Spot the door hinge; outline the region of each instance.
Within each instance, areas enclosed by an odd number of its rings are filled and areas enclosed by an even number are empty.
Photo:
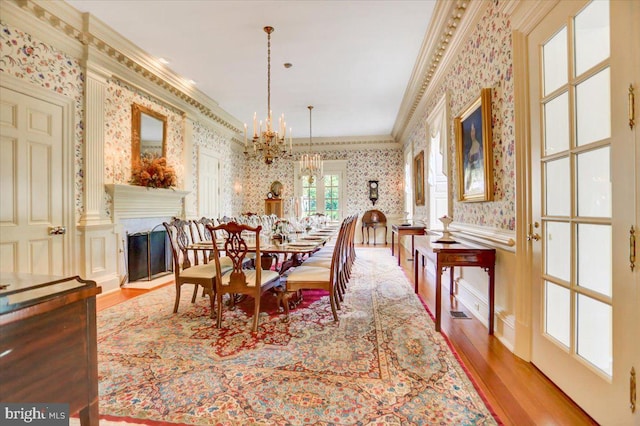
[[[635,413],[636,407],[636,375],[634,367],[632,367],[630,373],[630,408],[632,413]]]
[[[633,225],[632,225],[629,232],[630,233],[629,242],[629,257],[630,267],[631,271],[634,271],[636,258],[636,237],[635,235],[636,231]]]
[[[635,100],[634,89],[632,84],[629,85],[628,94],[628,114],[629,124],[630,130],[633,130],[635,123]]]

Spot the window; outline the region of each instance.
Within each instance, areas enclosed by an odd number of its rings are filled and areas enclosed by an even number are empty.
[[[345,180],[346,172],[346,161],[340,160],[326,160],[324,163],[324,176],[309,184],[308,176],[300,175],[298,167],[295,170],[296,197],[301,201],[301,212],[302,216],[306,216],[317,213],[323,213],[333,220],[340,220],[344,215],[346,195],[346,184]]]
[[[313,183],[309,183],[307,175],[301,176],[302,184],[302,207],[303,215],[306,216],[313,214],[317,212],[317,185],[316,187],[317,180],[314,180]]]

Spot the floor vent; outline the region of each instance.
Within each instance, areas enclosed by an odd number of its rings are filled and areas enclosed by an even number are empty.
[[[470,318],[465,312],[461,311],[450,311],[451,317],[455,319],[470,319]]]

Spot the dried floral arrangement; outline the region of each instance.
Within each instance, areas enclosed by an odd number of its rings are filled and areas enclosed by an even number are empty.
[[[171,188],[177,184],[177,177],[174,168],[167,165],[166,157],[150,156],[145,156],[133,166],[130,183],[134,185],[157,188]]]

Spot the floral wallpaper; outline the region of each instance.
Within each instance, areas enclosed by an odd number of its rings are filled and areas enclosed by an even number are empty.
[[[83,212],[83,152],[82,147],[84,102],[83,98],[84,84],[84,75],[79,61],[53,48],[47,44],[16,28],[0,23],[1,32],[0,37],[0,73],[9,75],[29,82],[59,94],[73,99],[75,103],[74,120],[75,127],[74,136],[74,158],[75,212],[77,221]]]
[[[426,113],[418,126],[411,133],[410,140],[414,145],[415,152],[426,148],[427,135],[426,122],[428,116],[445,93],[449,94],[451,116],[449,126],[449,160],[452,164],[449,182],[453,197],[453,215],[454,221],[508,230],[515,230],[515,152],[513,82],[512,75],[513,65],[510,21],[506,15],[497,10],[497,6],[492,2],[472,34],[465,42],[457,58],[450,67],[444,80],[427,103]],[[493,165],[494,171],[494,201],[488,202],[462,203],[458,201],[458,183],[453,118],[461,114],[467,105],[479,97],[481,88],[492,88]],[[426,208],[420,207],[417,212],[417,216],[426,215]]]
[[[342,150],[322,152],[324,160],[347,160],[346,195],[347,204],[344,211],[345,215],[361,213],[374,207],[371,202],[368,197],[368,180],[379,180],[379,197],[375,207],[388,215],[403,214],[403,166],[401,149],[363,149],[361,150]],[[272,182],[276,180],[282,182],[284,188],[282,198],[286,199],[293,196],[294,180],[294,170],[301,155],[297,154],[290,160],[277,160],[270,167],[257,160],[247,160],[245,167],[246,178],[243,190],[245,202],[242,211],[247,211],[259,213],[264,213],[264,200]],[[289,213],[285,205],[285,214]]]
[[[167,117],[167,129],[166,154],[167,164],[175,169],[178,180],[177,187],[182,188],[184,179],[183,154],[184,126],[182,114],[172,108],[116,79],[111,79],[107,84],[105,106],[104,172],[105,183],[127,184],[131,176],[131,136],[132,104],[136,103],[142,105]],[[112,204],[111,200],[107,198],[106,213],[110,213]]]

